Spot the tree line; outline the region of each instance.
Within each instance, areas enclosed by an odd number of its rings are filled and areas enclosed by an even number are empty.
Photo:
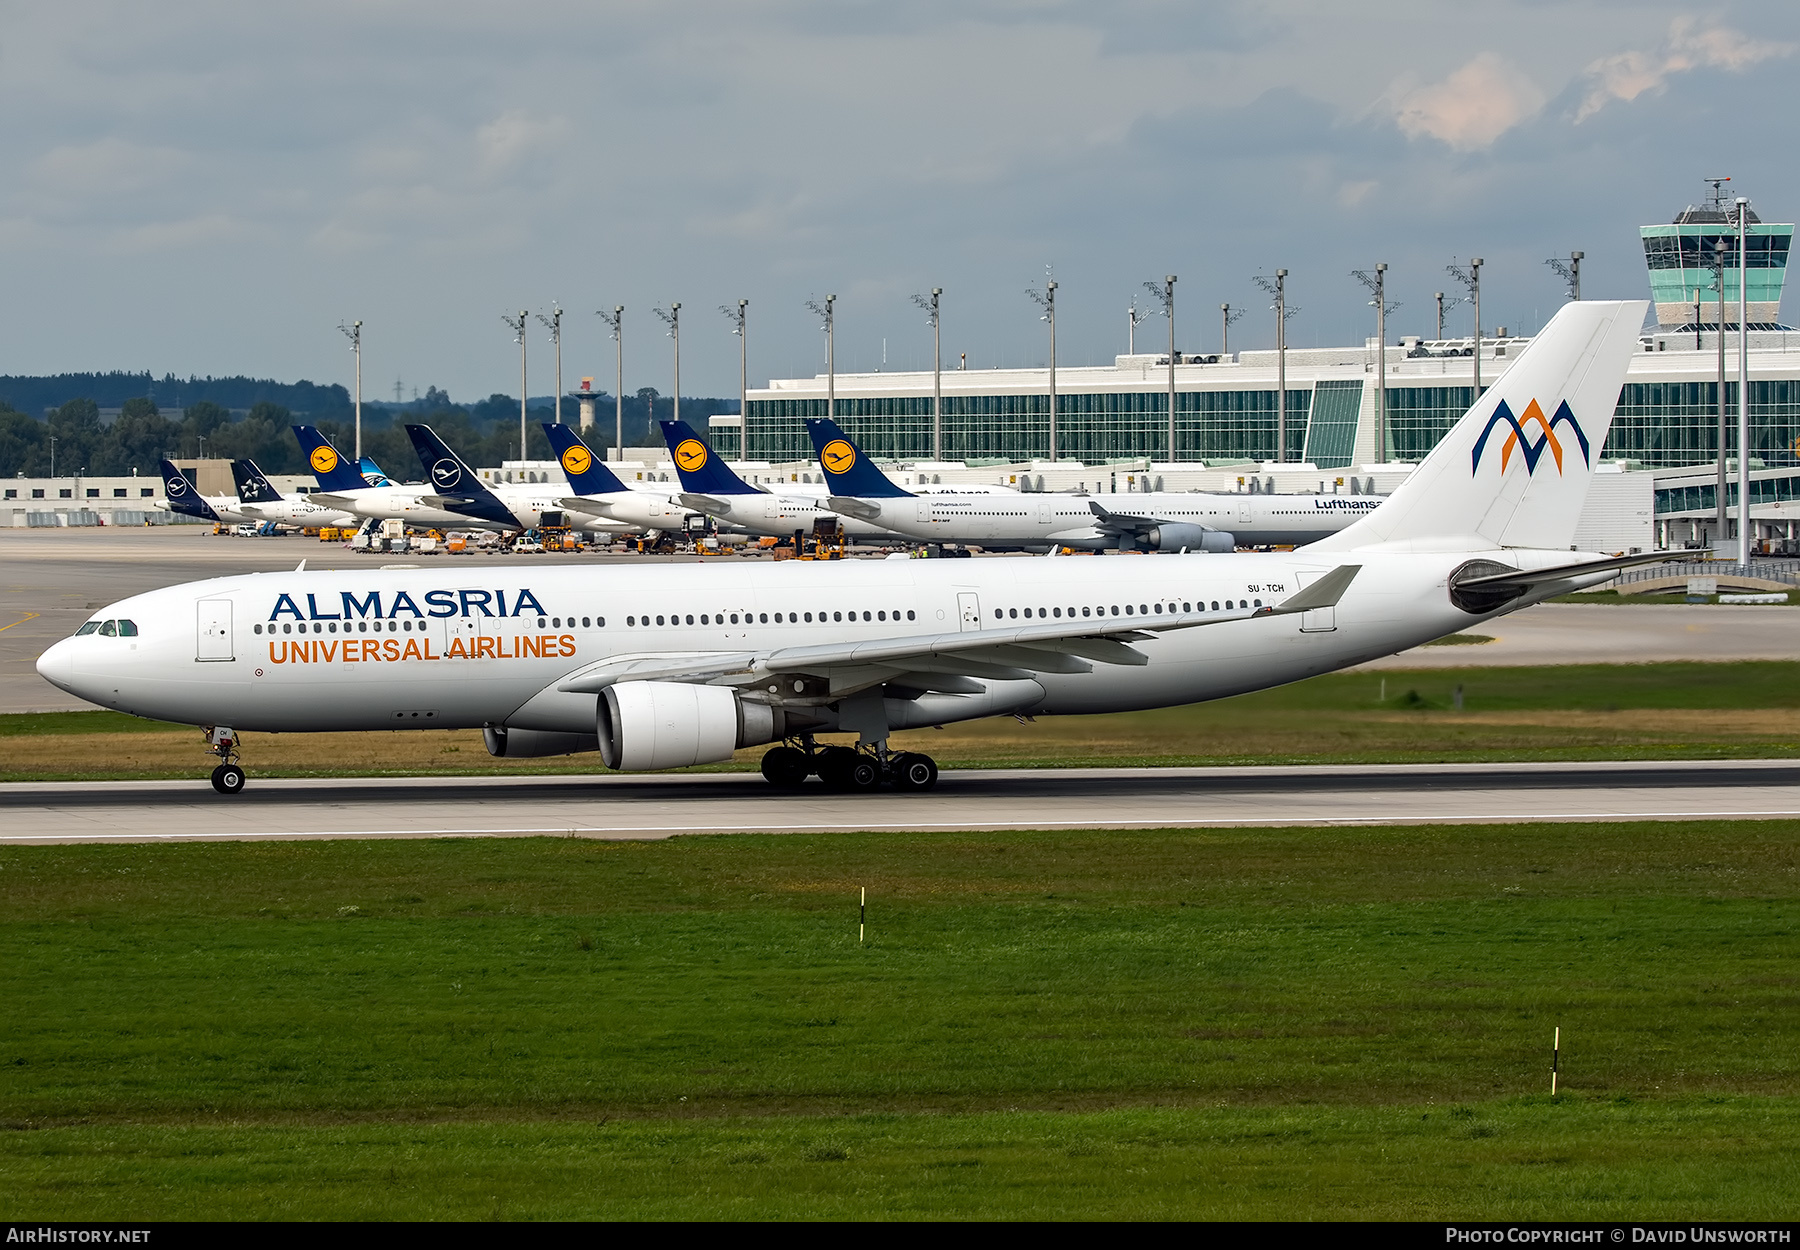
[[[208,399],[166,413],[151,396],[139,395],[122,400],[117,417],[103,422],[100,403],[89,397],[66,400],[41,420],[0,400],[0,477],[155,474],[161,458],[249,458],[269,474],[304,474],[308,469],[290,427],[297,422],[317,425],[346,455],[354,449],[354,411],[333,406],[325,415],[264,399],[241,414]],[[403,425],[428,423],[469,463],[480,468],[519,458],[519,399],[498,393],[466,406],[453,403],[447,393],[432,386],[423,398],[403,405],[363,404],[363,450],[396,480],[419,480],[421,469]],[[653,422],[670,419],[674,403],[649,387],[624,400],[626,446],[663,445]],[[536,400],[530,402],[526,459],[553,458],[539,423],[554,420],[554,404]],[[706,417],[736,410],[735,400],[685,398],[683,417],[703,430]],[[602,396],[590,442],[598,450],[612,447],[615,407],[612,396]],[[573,425],[578,419],[577,401],[564,399],[563,419]]]

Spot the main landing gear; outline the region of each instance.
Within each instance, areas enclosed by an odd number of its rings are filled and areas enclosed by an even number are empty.
[[[797,789],[812,775],[817,774],[828,789],[840,792],[874,792],[886,783],[901,791],[924,791],[936,786],[939,769],[930,756],[912,752],[889,753],[883,743],[867,749],[838,746],[816,747],[810,738],[802,738],[797,745],[775,746],[762,757],[761,772],[770,783],[782,789]]]
[[[212,771],[210,779],[213,788],[222,795],[235,796],[243,791],[247,778],[245,771],[236,761],[238,739],[234,729],[226,727],[208,727],[203,731],[206,735],[208,752],[218,756],[222,762]]]

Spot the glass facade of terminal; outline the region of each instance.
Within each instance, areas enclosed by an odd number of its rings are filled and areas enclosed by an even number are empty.
[[[1716,463],[1718,415],[1717,383],[1628,383],[1623,387],[1603,456],[1640,461],[1649,467],[1682,467]],[[1796,463],[1796,443],[1800,438],[1800,380],[1780,379],[1750,383],[1751,456],[1771,466]],[[1738,393],[1736,382],[1726,384],[1728,439],[1735,439]]]

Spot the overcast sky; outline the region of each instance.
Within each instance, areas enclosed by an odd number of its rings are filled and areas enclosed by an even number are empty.
[[[365,320],[365,394],[440,385],[461,401],[518,389],[518,355],[501,313],[566,307],[564,383],[589,373],[610,390],[614,349],[594,309],[625,304],[625,387],[670,389],[671,346],[651,308],[682,302],[684,394],[736,394],[738,346],[718,305],[749,299],[751,381],[819,372],[824,344],[806,300],[837,293],[839,367],[929,367],[930,333],[909,295],[942,285],[946,367],[1043,363],[1047,334],[1025,292],[1055,266],[1061,363],[1102,363],[1125,349],[1127,307],[1144,280],[1177,273],[1177,332],[1184,350],[1217,350],[1220,302],[1250,307],[1233,346],[1271,346],[1274,320],[1252,277],[1289,268],[1293,344],[1360,342],[1373,316],[1349,270],[1390,263],[1391,334],[1428,332],[1451,258],[1484,257],[1484,322],[1532,329],[1562,298],[1545,256],[1586,251],[1585,295],[1648,295],[1636,229],[1703,198],[1702,176],[1727,173],[1771,221],[1800,215],[1792,146],[1800,9],[1793,5],[1570,2],[1214,4],[959,0],[955,3],[491,3],[315,0],[305,5],[0,2],[0,374],[117,368],[351,381],[339,320]],[[531,392],[552,389],[547,331],[533,324]]]

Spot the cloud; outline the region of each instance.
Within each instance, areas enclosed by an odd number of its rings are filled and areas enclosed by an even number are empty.
[[[1459,151],[1472,151],[1488,147],[1507,131],[1543,106],[1545,95],[1520,69],[1494,53],[1482,53],[1438,83],[1407,91],[1393,102],[1396,124],[1410,139],[1428,135]]]
[[[191,163],[186,154],[173,148],[131,143],[117,137],[107,137],[87,144],[62,144],[45,152],[32,163],[32,172],[39,183],[62,193],[80,196],[137,191],[183,172]]]
[[[487,173],[499,173],[535,155],[554,152],[568,140],[571,129],[568,119],[558,116],[539,118],[517,108],[503,113],[493,121],[478,128],[474,135],[481,168]]]
[[[1579,124],[1615,100],[1628,102],[1647,92],[1662,91],[1671,76],[1705,66],[1740,73],[1760,62],[1793,54],[1795,44],[1753,39],[1724,26],[1696,30],[1691,18],[1675,18],[1666,41],[1657,50],[1630,50],[1592,61],[1586,69],[1589,85],[1574,119]]]

